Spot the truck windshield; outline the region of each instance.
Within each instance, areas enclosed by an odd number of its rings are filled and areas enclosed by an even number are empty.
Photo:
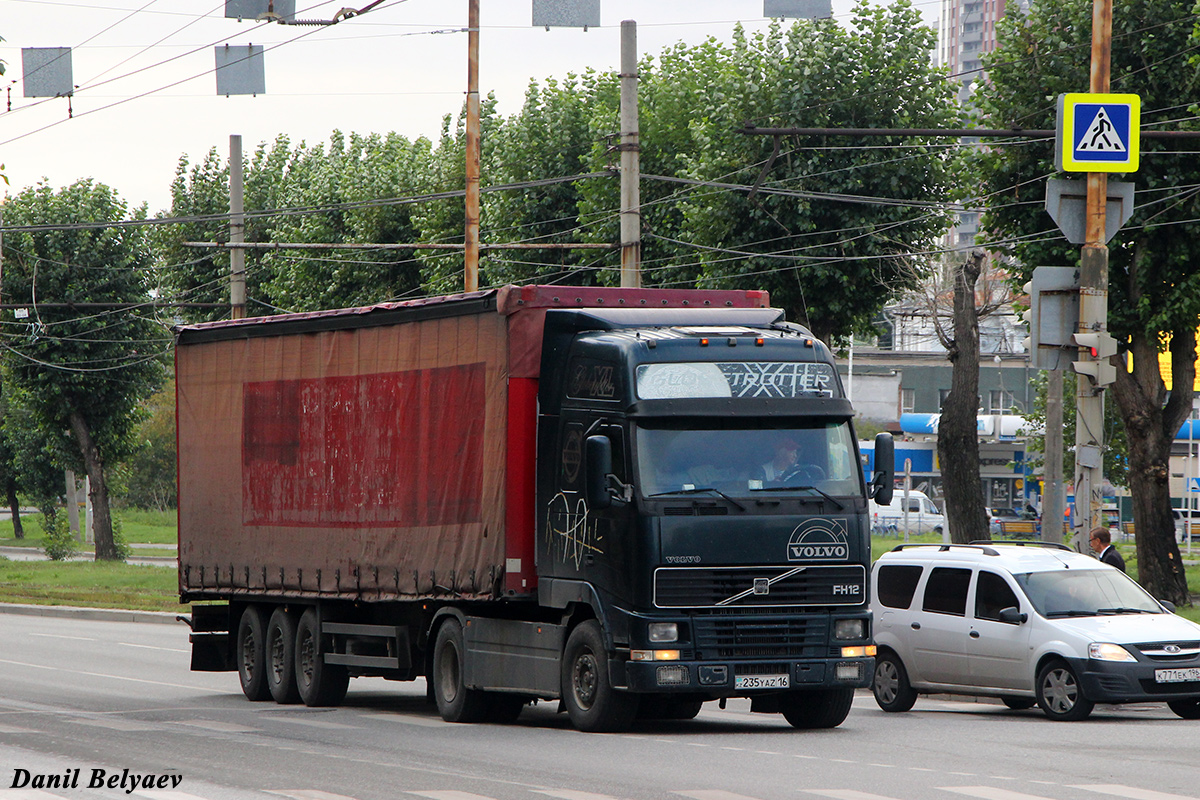
[[[1156,601],[1128,576],[1114,569],[1071,569],[1019,574],[1014,577],[1036,609],[1043,617],[1052,618],[1076,616],[1100,616],[1122,614],[1165,613]]]
[[[641,423],[636,430],[636,442],[639,490],[643,496],[714,489],[732,496],[747,496],[752,492],[767,491],[784,493],[811,494],[814,489],[831,496],[862,495],[861,473],[857,467],[854,438],[848,421],[822,421],[777,428],[749,427],[736,420],[705,421],[706,427],[695,427],[695,419],[684,422]]]

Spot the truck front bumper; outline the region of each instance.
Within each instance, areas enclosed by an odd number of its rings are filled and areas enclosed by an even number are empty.
[[[637,693],[705,693],[715,697],[750,697],[763,692],[832,688],[865,688],[870,686],[874,670],[874,657],[809,659],[778,663],[693,661],[645,662],[625,661],[625,687]]]

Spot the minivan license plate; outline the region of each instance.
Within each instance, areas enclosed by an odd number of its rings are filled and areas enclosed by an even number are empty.
[[[735,689],[758,689],[781,688],[789,688],[789,676],[785,674],[783,675],[757,676],[737,676],[735,679]]]
[[[1155,671],[1155,679],[1157,683],[1195,682],[1200,680],[1200,668],[1184,668],[1180,669],[1159,669]]]

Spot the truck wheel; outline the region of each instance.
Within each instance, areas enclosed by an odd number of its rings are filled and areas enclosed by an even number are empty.
[[[1076,676],[1070,666],[1063,660],[1054,660],[1047,663],[1039,672],[1036,684],[1037,703],[1049,719],[1060,721],[1075,721],[1084,719],[1089,716],[1095,704],[1083,695]]]
[[[583,732],[614,732],[628,730],[638,712],[638,696],[618,691],[611,685],[608,672],[608,659],[600,624],[594,620],[588,620],[575,628],[568,637],[562,662],[561,691],[564,704],[573,725]]]
[[[912,709],[918,694],[911,686],[905,668],[897,655],[889,651],[880,653],[876,660],[872,690],[877,703],[882,710],[889,712],[904,712]]]
[[[264,701],[271,698],[270,690],[267,683],[266,638],[267,621],[265,612],[260,606],[250,605],[244,609],[239,620],[236,642],[236,656],[241,687],[244,694],[250,701]]]
[[[295,616],[279,606],[272,614],[267,627],[266,646],[266,678],[270,693],[276,702],[282,704],[292,704],[300,702],[300,697],[296,686],[294,660],[296,625]]]
[[[853,701],[854,689],[838,689],[789,692],[783,695],[781,705],[783,716],[794,727],[800,729],[811,729],[834,728],[841,724],[848,715]]]
[[[309,608],[302,614],[297,628],[295,653],[296,681],[299,695],[307,707],[339,706],[348,691],[349,674],[345,666],[325,663],[324,658],[325,649],[320,630],[319,616],[316,608]]]
[[[439,628],[435,645],[433,663],[433,678],[435,698],[439,713],[445,721],[467,723],[484,721],[488,710],[488,698],[482,691],[468,688],[464,683],[464,668],[465,644],[461,625],[456,618],[448,618]]]

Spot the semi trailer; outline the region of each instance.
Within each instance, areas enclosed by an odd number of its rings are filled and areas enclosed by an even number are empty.
[[[531,701],[557,701],[581,731],[622,731],[640,717],[690,719],[706,701],[750,697],[751,711],[782,714],[795,728],[836,727],[849,712],[853,692],[873,679],[867,500],[889,501],[894,477],[891,438],[877,436],[873,477],[863,475],[850,405],[828,348],[803,327],[785,321],[765,292],[512,286],[500,289],[354,308],[186,325],[176,329],[180,598],[190,603],[192,670],[236,671],[248,699],[325,706],[342,702],[352,676],[421,679],[447,722],[513,721]]]

